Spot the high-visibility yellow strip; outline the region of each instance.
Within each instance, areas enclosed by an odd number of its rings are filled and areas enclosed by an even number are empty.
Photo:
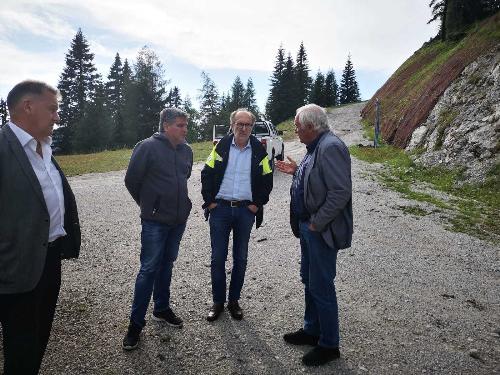
[[[265,175],[271,173],[272,173],[272,169],[271,169],[269,160],[267,156],[265,156],[262,160],[259,165],[261,165],[263,169],[263,173],[261,174]]]
[[[214,147],[212,151],[209,155],[206,161],[206,165],[210,166],[208,167],[214,168],[215,164],[215,161],[221,161],[222,163],[222,158],[216,151],[216,147]]]

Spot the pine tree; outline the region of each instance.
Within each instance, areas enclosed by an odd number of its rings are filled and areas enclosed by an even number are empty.
[[[228,110],[231,112],[235,110],[244,106],[245,88],[239,76],[236,77],[231,87],[230,100],[228,104]]]
[[[137,88],[134,81],[133,74],[127,59],[125,59],[122,72],[123,82],[123,104],[120,111],[123,117],[122,143],[116,142],[118,147],[129,147],[134,146],[139,139],[139,125],[138,100]]]
[[[166,106],[168,107],[172,107],[181,108],[182,106],[182,99],[181,97],[179,88],[175,85],[174,88],[170,89],[168,96],[167,94],[166,102]]]
[[[482,19],[490,16],[494,14],[500,10],[500,0],[479,0],[478,4],[480,8],[478,14],[479,19]]]
[[[351,56],[349,55],[343,72],[340,86],[339,103],[344,104],[356,102],[360,102],[360,98],[358,84],[356,80],[354,67],[351,61]]]
[[[258,108],[255,96],[255,91],[252,79],[248,78],[245,90],[244,92],[245,92],[243,100],[243,107],[247,108],[249,110],[253,113],[258,117],[259,117],[259,108]]]
[[[283,102],[286,96],[283,86],[283,79],[285,67],[285,52],[282,46],[280,46],[277,53],[276,60],[273,73],[271,77],[270,82],[271,87],[268,99],[266,103],[266,113],[273,123],[278,124],[278,120],[282,118],[283,106]]]
[[[62,152],[67,153],[72,151],[73,126],[82,119],[85,109],[85,105],[94,98],[96,89],[96,83],[99,78],[93,60],[94,54],[90,52],[89,45],[80,28],[71,43],[70,49],[66,56],[66,65],[61,75],[58,87],[62,97],[59,110],[60,122],[59,126],[54,135],[54,144],[60,148]]]
[[[313,103],[318,105],[322,107],[325,107],[325,100],[324,96],[325,90],[325,78],[322,72],[318,71],[311,90],[309,99],[310,103]]]
[[[152,50],[144,46],[138,54],[137,60],[135,66],[135,83],[137,92],[136,101],[137,99],[138,119],[138,134],[140,139],[148,138],[158,130],[158,118],[160,111],[164,108],[165,104],[166,81],[164,79],[164,69],[158,57]]]
[[[326,75],[325,79],[324,94],[323,93],[324,101],[324,107],[332,107],[338,105],[338,86],[336,81],[335,74],[333,70],[329,70]]]
[[[200,133],[203,141],[212,139],[213,126],[217,123],[220,107],[218,91],[215,84],[206,72],[201,72],[202,82],[202,86],[199,97],[200,103],[200,109],[199,113],[200,117]]]
[[[445,27],[446,19],[447,6],[448,0],[431,0],[429,6],[432,10],[432,18],[426,23],[429,24],[439,19],[440,26],[439,24],[439,30],[438,35],[443,42],[446,38],[446,31]]]
[[[84,113],[80,120],[74,126],[74,136],[72,142],[72,149],[77,152],[83,153],[100,151],[107,148],[111,135],[113,125],[111,112],[106,105],[107,93],[105,85],[98,81],[96,83],[96,92],[93,98],[85,107]]]
[[[112,117],[112,133],[113,137],[111,141],[112,146],[122,146],[124,142],[123,127],[123,116],[121,112],[123,105],[124,98],[123,93],[123,68],[120,56],[117,53],[113,64],[108,75],[108,80],[105,85],[106,89],[106,105]]]
[[[200,141],[202,137],[201,136],[199,124],[199,114],[197,110],[193,106],[190,97],[186,96],[183,101],[182,108],[189,116],[188,123],[188,129],[187,142],[192,143]]]
[[[123,95],[123,69],[121,59],[118,52],[117,55],[116,53],[114,61],[107,78],[108,80],[105,85],[106,89],[107,98],[108,106],[113,115],[117,113],[122,105]]]
[[[295,67],[294,69],[295,73],[295,84],[296,100],[293,106],[298,108],[306,104],[308,99],[311,88],[311,84],[312,80],[309,74],[309,70],[306,51],[303,42],[301,42],[297,55]]]
[[[6,124],[9,120],[7,105],[3,98],[0,98],[0,127],[1,127]]]
[[[428,23],[438,20],[440,21],[439,31],[438,36],[440,36],[441,40],[458,39],[465,35],[465,31],[468,26],[476,21],[483,19],[494,14],[500,10],[500,0],[431,0],[429,6],[432,10],[432,17]]]
[[[217,115],[215,119],[214,120],[216,124],[229,124],[229,120],[231,112],[235,109],[231,109],[231,96],[229,92],[225,94],[223,92],[221,96],[220,95],[219,106],[219,110]],[[240,107],[236,108],[237,109]]]
[[[282,90],[281,112],[276,121],[275,124],[277,124],[290,118],[290,117],[294,117],[297,106],[296,97],[297,99],[295,76],[295,69],[293,60],[290,54],[288,54],[283,73],[282,82]]]

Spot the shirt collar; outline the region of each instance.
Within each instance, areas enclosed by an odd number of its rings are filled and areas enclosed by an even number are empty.
[[[247,143],[245,147],[242,149],[246,149],[250,147],[250,138],[249,138]],[[235,142],[234,138],[234,134],[232,138],[232,142],[231,144],[236,147],[238,147]]]
[[[313,142],[306,146],[307,152],[307,153],[312,154],[314,151],[320,140],[327,132],[326,130],[325,132],[321,133]]]
[[[35,138],[32,136],[23,129],[15,124],[11,121],[9,121],[8,125],[17,137],[23,148],[31,141]],[[49,137],[44,138],[41,143],[50,145],[53,138]]]

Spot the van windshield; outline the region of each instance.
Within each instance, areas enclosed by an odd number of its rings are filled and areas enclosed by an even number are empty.
[[[262,135],[262,134],[269,135],[269,131],[268,128],[265,123],[261,122],[256,122],[253,129],[253,134],[257,134]]]
[[[215,137],[217,138],[221,138],[228,134],[229,130],[229,125],[215,125]]]

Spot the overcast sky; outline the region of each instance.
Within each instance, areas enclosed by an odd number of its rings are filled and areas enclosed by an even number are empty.
[[[262,110],[269,91],[269,79],[280,43],[295,58],[301,41],[305,44],[312,76],[318,71],[335,70],[338,80],[350,52],[363,99],[369,99],[396,69],[405,60],[437,31],[437,25],[425,24],[430,17],[429,0],[253,0],[249,1],[231,0],[191,1],[185,0],[24,0],[0,0],[0,97],[4,98],[15,83],[27,78],[41,79],[55,86],[64,66],[65,56],[79,27],[90,44],[98,71],[106,78],[116,52],[133,62],[139,50],[147,44],[162,60],[170,87],[179,86],[182,96],[189,95],[195,103],[201,84],[200,71],[205,70],[215,82],[220,92],[227,91],[237,74],[245,82],[250,76],[254,81],[259,105]]]

